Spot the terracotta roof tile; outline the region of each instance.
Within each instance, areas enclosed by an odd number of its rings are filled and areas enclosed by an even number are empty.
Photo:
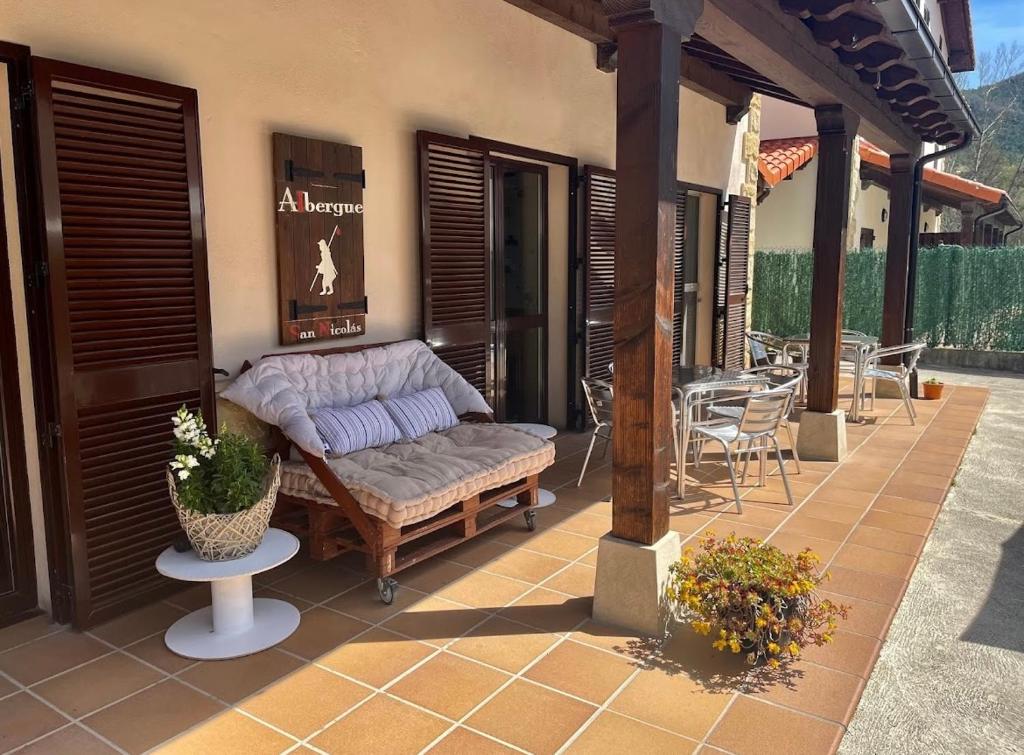
[[[759,171],[765,182],[770,188],[775,186],[811,160],[817,154],[817,137],[813,136],[792,138],[765,140],[760,141],[760,151],[758,165]]]

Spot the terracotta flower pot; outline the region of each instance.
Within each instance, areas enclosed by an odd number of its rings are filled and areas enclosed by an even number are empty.
[[[926,400],[937,400],[941,398],[944,386],[943,383],[927,383],[923,383],[923,395]]]

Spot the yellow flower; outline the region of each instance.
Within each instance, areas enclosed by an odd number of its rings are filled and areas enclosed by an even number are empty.
[[[777,659],[773,658],[769,658],[767,663],[770,668],[775,669],[779,668],[780,663]]]
[[[826,633],[822,635],[822,640],[824,644],[831,644],[833,640],[832,635]]]
[[[705,636],[709,634],[711,627],[711,623],[707,621],[696,620],[691,622],[691,625],[694,630],[700,634]]]
[[[791,656],[795,657],[799,655],[800,649],[796,642],[791,642],[788,646],[788,651]]]
[[[731,650],[734,654],[738,654],[740,652],[741,648],[739,641],[735,639],[729,640],[729,646]]]
[[[773,642],[769,642],[767,646],[768,651],[774,655],[779,653],[781,648],[777,643]]]
[[[713,642],[712,645],[714,649],[721,651],[725,649],[727,643],[724,639],[720,639]]]
[[[756,627],[760,629],[768,625],[765,619],[758,617],[755,622]]]

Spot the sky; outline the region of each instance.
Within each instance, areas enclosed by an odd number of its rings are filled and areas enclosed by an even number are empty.
[[[1017,41],[1024,45],[1024,2],[1020,0],[972,0],[971,9],[976,51],[981,52],[990,50],[1002,43],[1010,43]]]

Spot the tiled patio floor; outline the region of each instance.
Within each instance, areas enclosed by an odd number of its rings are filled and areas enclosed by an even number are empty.
[[[351,561],[315,564],[300,556],[259,580],[262,594],[288,598],[303,611],[300,630],[278,648],[231,662],[195,663],[173,656],[163,646],[162,632],[174,619],[209,601],[205,585],[83,634],[35,620],[0,631],[0,751],[23,747],[30,752],[239,752],[325,751],[330,752],[646,752],[823,753],[835,749],[853,712],[914,566],[985,403],[987,390],[949,386],[942,402],[918,402],[920,422],[913,428],[893,401],[880,400],[864,425],[849,427],[850,457],[841,465],[808,461],[792,480],[797,505],[789,507],[775,473],[764,488],[745,488],[743,515],[734,514],[723,470],[712,464],[698,473],[685,502],[673,501],[671,525],[689,539],[708,529],[762,537],[790,551],[812,546],[832,570],[827,594],[854,607],[832,646],[810,649],[789,671],[772,680],[753,675],[733,657],[716,653],[684,626],[668,641],[657,643],[598,626],[589,620],[598,538],[610,528],[610,472],[606,461],[595,465],[580,489],[573,487],[587,436],[567,434],[558,440],[560,459],[543,480],[558,496],[558,504],[538,513],[538,532],[528,534],[518,521],[403,574],[394,606],[385,607]]]

